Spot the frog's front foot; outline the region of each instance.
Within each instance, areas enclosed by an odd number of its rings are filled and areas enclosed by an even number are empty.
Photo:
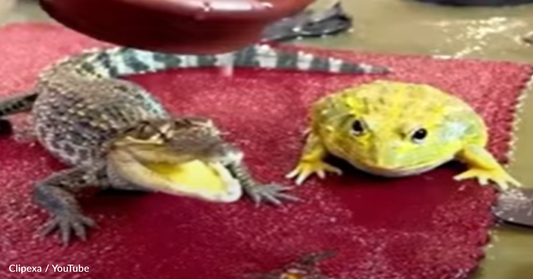
[[[286,175],[286,178],[296,178],[296,184],[301,185],[307,178],[313,174],[315,174],[321,179],[325,178],[327,172],[334,173],[341,176],[342,172],[340,169],[322,161],[300,161],[295,169]]]
[[[485,187],[491,181],[497,185],[500,190],[507,190],[510,186],[521,187],[521,183],[516,180],[512,177],[506,172],[502,169],[491,169],[491,170],[476,168],[472,168],[454,177],[455,180],[459,181],[467,179],[476,178],[479,184]]]

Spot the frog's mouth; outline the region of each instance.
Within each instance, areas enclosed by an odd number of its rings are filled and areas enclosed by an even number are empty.
[[[439,166],[448,160],[443,160],[432,163],[424,163],[402,166],[397,166],[391,167],[375,164],[363,163],[359,161],[353,160],[348,160],[351,164],[357,168],[366,172],[372,174],[385,177],[401,177],[410,176],[423,173],[433,169]]]
[[[224,203],[237,201],[242,195],[242,188],[240,184],[231,174],[226,167],[218,163],[209,163],[198,160],[195,160],[180,164],[168,162],[140,162],[133,157],[127,151],[116,150],[108,154],[108,164],[121,178],[126,180],[137,186],[143,187],[154,191],[163,192],[172,195],[192,197],[212,202],[220,202]]]

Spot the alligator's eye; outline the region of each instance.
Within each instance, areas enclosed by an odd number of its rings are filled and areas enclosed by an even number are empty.
[[[148,138],[153,136],[153,135],[158,133],[158,129],[149,123],[147,123],[142,125],[141,125],[138,130],[138,136],[141,138]]]
[[[416,143],[420,143],[421,142],[426,138],[427,134],[427,130],[423,128],[422,128],[415,130],[411,137],[411,140]]]
[[[360,135],[364,133],[364,128],[363,123],[359,120],[355,120],[352,124],[352,133],[357,136],[358,135]]]
[[[147,122],[143,122],[138,125],[127,132],[129,133],[135,138],[139,140],[152,140],[156,138],[163,139],[161,140],[166,140],[166,134],[162,131],[161,131],[159,126],[158,126],[153,123]]]

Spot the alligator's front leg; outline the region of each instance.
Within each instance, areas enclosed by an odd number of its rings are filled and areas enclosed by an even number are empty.
[[[105,185],[99,178],[100,169],[79,167],[61,171],[53,174],[44,180],[36,183],[33,194],[34,201],[48,211],[50,218],[43,230],[43,235],[47,235],[53,231],[58,230],[63,244],[66,245],[70,242],[72,231],[79,238],[86,241],[86,227],[94,227],[96,224],[92,219],[84,215],[75,196],[76,193],[85,188],[90,187],[104,187]]]
[[[285,192],[291,189],[291,188],[278,184],[270,184],[264,185],[259,183],[253,178],[246,165],[242,161],[238,160],[233,162],[228,165],[228,169],[239,182],[248,196],[259,206],[262,202],[269,202],[280,206],[284,200],[293,201],[298,201],[299,199],[295,196]]]

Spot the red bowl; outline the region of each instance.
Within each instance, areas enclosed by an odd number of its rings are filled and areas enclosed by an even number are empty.
[[[258,41],[264,28],[271,23],[300,11],[313,2],[313,0],[159,0],[40,0],[41,7],[52,17],[67,27],[94,38],[116,44],[155,51],[198,54],[230,52]]]

